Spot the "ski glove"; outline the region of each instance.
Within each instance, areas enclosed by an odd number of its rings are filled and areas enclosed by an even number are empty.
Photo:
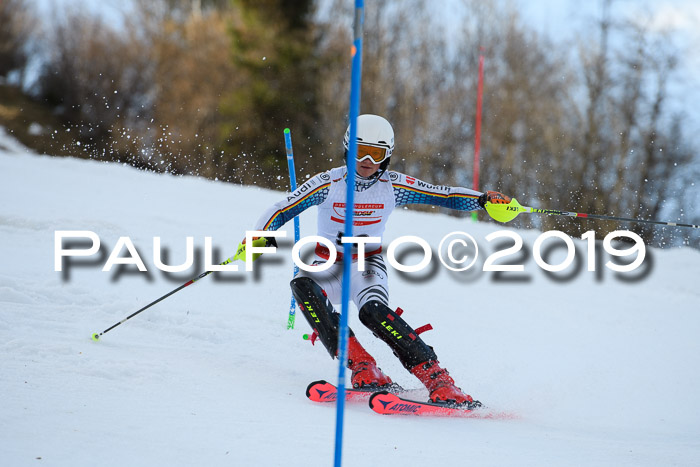
[[[276,237],[271,236],[270,238],[264,237],[251,237],[254,242],[259,239],[262,238],[264,239],[266,243],[264,245],[265,247],[270,246],[278,247],[276,240]],[[245,245],[246,243],[246,237],[244,237],[240,243],[240,244]]]
[[[487,191],[478,198],[478,202],[481,207],[485,208],[487,202],[495,204],[509,204],[511,201],[511,197],[495,191]]]
[[[253,237],[253,245],[257,247],[278,246],[275,237],[265,238],[267,237]],[[243,238],[238,247],[234,260],[240,259],[245,262],[246,252],[246,238]],[[262,255],[261,253],[254,253],[252,258],[254,262],[258,257]]]

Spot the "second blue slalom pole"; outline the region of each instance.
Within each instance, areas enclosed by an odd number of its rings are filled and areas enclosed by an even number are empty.
[[[287,159],[290,179],[290,183],[292,192],[297,189],[297,185],[294,160],[290,131],[287,127],[284,131],[285,145]],[[292,295],[287,325],[287,329],[294,329],[296,311],[296,305],[294,297]],[[300,239],[300,227],[298,216],[293,219],[294,225],[294,239],[295,245]],[[294,265],[294,276],[295,278],[299,271],[299,266]]]

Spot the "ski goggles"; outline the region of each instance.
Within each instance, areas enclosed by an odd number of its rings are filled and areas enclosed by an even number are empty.
[[[387,148],[380,147],[357,143],[357,153],[356,158],[358,162],[363,161],[369,158],[373,162],[376,164],[383,162],[387,157]]]

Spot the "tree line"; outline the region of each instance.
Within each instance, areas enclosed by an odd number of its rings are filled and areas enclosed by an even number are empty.
[[[391,167],[439,184],[471,186],[479,54],[485,57],[480,189],[498,189],[532,206],[620,216],[699,223],[700,211],[689,209],[697,195],[697,165],[682,114],[676,112],[668,92],[682,55],[662,32],[613,15],[612,0],[603,0],[603,16],[590,19],[584,40],[558,44],[528,28],[518,13],[496,0],[464,0],[453,2],[460,19],[435,14],[435,3],[422,0],[366,2],[363,44],[362,112],[384,115],[396,129],[396,148]],[[81,141],[75,155],[124,162],[147,169],[285,190],[288,184],[282,130],[291,128],[298,174],[312,174],[343,163],[342,138],[347,125],[353,4],[350,0],[135,0],[121,18],[106,18],[74,9],[55,14],[41,31],[26,27],[32,14],[21,0],[4,0],[0,6],[0,76],[26,67],[29,44],[41,44],[39,72],[28,92],[54,107]],[[628,225],[521,215],[514,223],[518,227],[556,228],[577,236],[591,228],[601,235]],[[655,244],[700,244],[697,234],[635,225],[633,229]]]

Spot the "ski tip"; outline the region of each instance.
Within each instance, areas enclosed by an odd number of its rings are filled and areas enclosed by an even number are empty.
[[[312,382],[307,386],[306,392],[306,396],[311,399],[311,392],[312,388],[316,386],[328,384],[329,383],[325,380],[320,380]]]

